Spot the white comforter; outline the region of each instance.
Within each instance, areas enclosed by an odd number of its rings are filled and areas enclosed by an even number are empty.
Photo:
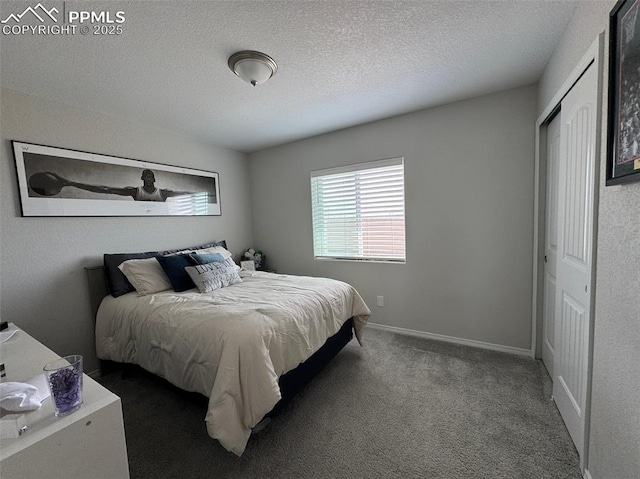
[[[252,429],[281,398],[278,382],[279,376],[293,369],[319,349],[329,337],[336,333],[348,318],[353,317],[356,336],[359,340],[371,312],[354,287],[340,281],[322,278],[242,272],[244,282],[206,294],[193,290],[182,293],[168,291],[140,297],[133,293],[116,298],[107,295],[97,313],[96,334],[98,358],[137,364],[185,390],[198,392],[210,398],[206,420],[208,433],[230,451],[238,455],[243,453]]]

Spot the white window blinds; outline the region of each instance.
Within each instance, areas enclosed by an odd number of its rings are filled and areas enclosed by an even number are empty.
[[[405,262],[405,217],[404,194],[404,171],[403,158],[396,158],[312,172],[311,177],[314,252],[316,258],[352,259]]]

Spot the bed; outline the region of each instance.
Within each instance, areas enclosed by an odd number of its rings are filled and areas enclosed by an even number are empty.
[[[173,288],[142,294],[137,290],[113,293],[117,286],[109,284],[110,295],[104,291],[102,274],[114,273],[114,263],[120,268],[130,255],[105,255],[105,268],[90,269],[92,304],[100,304],[96,314],[96,350],[99,359],[138,365],[184,390],[199,393],[209,398],[205,420],[208,434],[237,456],[242,455],[254,427],[285,398],[291,397],[352,339],[352,330],[360,343],[370,311],[356,290],[348,284],[331,279],[260,272],[236,271],[240,281],[202,293],[199,286],[176,292]],[[143,259],[155,266],[153,259],[159,254],[164,257],[176,255],[176,251],[145,253]],[[212,248],[199,247],[192,251],[227,250],[218,243]],[[225,258],[225,264],[238,268],[231,260]],[[179,255],[191,254],[188,249],[178,251]]]

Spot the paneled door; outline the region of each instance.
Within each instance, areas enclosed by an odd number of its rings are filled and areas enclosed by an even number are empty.
[[[553,397],[580,455],[584,452],[585,412],[587,393],[588,356],[590,336],[591,298],[593,251],[593,231],[596,160],[598,81],[596,69],[592,64],[562,100],[560,115],[561,125],[558,199],[556,276],[553,381]]]
[[[560,116],[558,113],[549,124],[547,130],[547,168],[546,201],[545,253],[544,260],[544,293],[542,356],[543,361],[551,377],[553,377],[555,321],[556,274],[557,262],[558,228],[558,197],[560,150],[561,124]]]

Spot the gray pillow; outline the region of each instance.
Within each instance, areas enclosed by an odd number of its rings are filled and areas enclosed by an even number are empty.
[[[215,262],[186,267],[184,268],[191,278],[201,293],[207,293],[225,287],[242,282],[242,280],[237,272],[236,266],[232,259],[227,259],[222,262]]]

